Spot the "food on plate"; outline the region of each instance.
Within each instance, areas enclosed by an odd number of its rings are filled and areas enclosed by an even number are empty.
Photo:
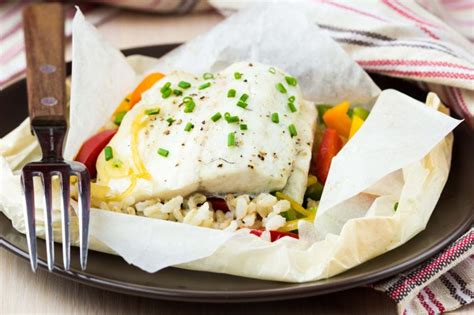
[[[205,73],[200,76],[178,71],[167,74],[156,72],[147,75],[132,92],[125,96],[104,128],[82,145],[75,159],[85,163],[94,178],[92,201],[94,206],[104,209],[219,229],[235,230],[248,227],[254,235],[261,236],[265,230],[270,231],[270,240],[274,241],[284,236],[297,237],[299,220],[313,222],[332,159],[361,126],[368,115],[368,111],[360,107],[351,108],[347,101],[334,105],[320,105],[304,100],[297,79],[275,67],[253,62],[238,62],[218,73]],[[314,143],[318,111],[324,121],[318,127],[324,135],[320,143]]]

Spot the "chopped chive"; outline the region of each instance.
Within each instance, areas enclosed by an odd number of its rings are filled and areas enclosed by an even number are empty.
[[[181,96],[182,95],[182,91],[177,89],[174,89],[173,92],[173,94],[177,96]]]
[[[397,211],[399,203],[400,202],[396,202],[393,207],[394,211]]]
[[[192,128],[193,130],[194,126],[192,123],[188,122],[185,127],[184,130],[184,131],[188,132],[191,131]]]
[[[231,98],[235,97],[236,93],[236,90],[234,89],[230,89],[227,94],[227,97],[230,98]]]
[[[270,73],[275,74],[276,73],[276,69],[274,67],[270,67],[269,70]]]
[[[166,99],[167,98],[171,95],[172,91],[171,88],[169,88],[165,90],[162,93],[162,98]]]
[[[287,93],[287,91],[283,84],[282,83],[278,83],[276,86],[277,90],[281,92],[282,93]]]
[[[232,132],[228,134],[227,141],[227,145],[230,147],[235,146],[235,134]]]
[[[278,113],[274,112],[276,113],[272,113],[271,118],[272,122],[275,123],[279,123],[279,117]]]
[[[295,103],[290,103],[292,102],[288,103],[288,106],[291,112],[293,112],[293,113],[297,111],[297,109],[294,104]]]
[[[224,115],[225,120],[229,123],[234,123],[239,122],[239,117],[237,116],[231,116],[230,113],[226,112]]]
[[[151,109],[146,109],[145,112],[146,115],[156,115],[160,113],[160,108],[149,108]]]
[[[245,109],[248,105],[248,104],[243,101],[239,101],[237,104],[237,106],[238,106]]]
[[[171,117],[169,117],[166,121],[168,122],[168,126],[171,126],[175,120],[176,119],[174,119]]]
[[[178,84],[179,87],[185,89],[189,88],[190,86],[191,88],[191,84],[188,82],[184,81],[180,81]]]
[[[165,149],[161,148],[158,149],[158,154],[164,157],[167,157],[169,155],[169,151]]]
[[[203,75],[203,79],[206,80],[215,78],[213,77],[215,76],[211,73],[204,73]]]
[[[209,82],[207,82],[199,86],[199,90],[202,90],[207,88],[211,86],[211,83]]]
[[[248,130],[248,126],[245,124],[240,124],[240,130]]]
[[[240,98],[241,101],[245,102],[249,97],[249,95],[244,93]]]
[[[241,79],[242,75],[242,73],[236,72],[234,74],[234,78],[238,80]]]
[[[104,150],[105,156],[105,160],[108,161],[112,159],[113,159],[113,150],[111,146],[106,146]]]
[[[290,103],[294,103],[295,99],[296,99],[295,96],[291,96],[288,98],[288,102]]]
[[[290,124],[288,128],[290,133],[291,137],[293,137],[297,136],[297,132],[296,128],[294,124]]]
[[[123,119],[127,112],[128,111],[121,111],[116,114],[114,119],[114,123],[119,126],[121,123]]]
[[[190,100],[192,101],[185,103],[185,107],[184,111],[185,113],[189,113],[193,112],[193,111],[195,107],[195,105],[194,101]]]
[[[285,79],[288,84],[288,85],[292,86],[296,86],[297,85],[297,81],[296,78],[289,76],[285,76]]]
[[[214,114],[211,118],[212,121],[215,122],[219,120],[222,116],[220,112],[218,112]]]
[[[164,91],[170,89],[171,84],[172,83],[168,82],[167,83],[166,82],[160,90],[161,93],[164,93]]]

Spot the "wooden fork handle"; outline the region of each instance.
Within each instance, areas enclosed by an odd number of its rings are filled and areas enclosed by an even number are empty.
[[[63,6],[58,3],[46,3],[44,4],[35,4],[27,5],[23,12],[24,35],[27,65],[27,82],[29,109],[29,114],[32,126],[67,125],[66,118],[65,77],[64,46],[65,41],[64,36],[64,13]]]

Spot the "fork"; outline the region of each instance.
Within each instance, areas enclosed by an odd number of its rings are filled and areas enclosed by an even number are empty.
[[[70,220],[69,216],[71,176],[76,176],[78,183],[78,209],[80,256],[80,262],[82,270],[86,269],[87,259],[90,195],[90,176],[85,166],[77,162],[65,161],[62,156],[64,140],[67,131],[65,87],[64,34],[64,14],[63,5],[56,3],[28,5],[23,12],[23,19],[27,66],[27,82],[29,114],[32,132],[37,136],[42,152],[42,161],[28,163],[22,170],[22,183],[25,200],[25,216],[27,240],[31,266],[34,272],[37,268],[37,249],[35,215],[35,192],[34,177],[40,177],[44,192],[44,213],[46,248],[48,269],[52,271],[54,267],[54,240],[52,223],[53,201],[53,179],[58,179],[60,186],[63,266],[66,271],[70,269]]]

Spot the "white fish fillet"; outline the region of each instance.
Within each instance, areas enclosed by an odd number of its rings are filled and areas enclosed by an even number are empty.
[[[142,99],[124,118],[117,134],[110,142],[116,160],[126,169],[137,172],[132,153],[132,126],[147,109],[160,107],[160,114],[153,116],[145,116],[149,121],[144,123],[139,133],[138,148],[139,156],[152,179],[139,179],[134,189],[128,194],[138,200],[154,197],[168,199],[176,195],[186,195],[195,191],[216,195],[228,193],[242,193],[255,194],[283,189],[298,201],[302,201],[311,157],[311,149],[316,121],[316,112],[313,104],[303,100],[299,86],[291,86],[284,80],[287,75],[282,70],[269,71],[269,66],[257,63],[241,62],[232,65],[209,80],[204,80],[185,72],[174,72],[159,81],[143,95]],[[110,178],[106,160],[102,152],[97,165],[99,183],[110,185],[114,193],[124,192],[132,181],[129,176]],[[169,81],[174,90],[180,81],[191,82],[191,87],[183,90],[184,94],[163,99],[160,89]],[[182,101],[184,96],[191,96],[196,104],[193,113],[185,113]],[[225,113],[239,117],[239,123],[228,123],[224,118]],[[243,94],[248,94],[246,109],[239,107],[237,103]],[[297,112],[293,113],[289,110],[288,99],[294,95]],[[228,133],[234,133],[236,146],[228,147]],[[288,126],[294,124],[297,130],[297,136],[291,137]],[[156,152],[160,147],[170,152],[166,158]],[[276,88],[277,83],[282,83],[288,92],[282,93]],[[214,123],[210,117],[219,112],[223,117]],[[273,123],[271,117],[273,113],[278,113],[279,123]],[[191,123],[195,126],[189,133],[184,130],[187,123]],[[237,91],[235,97],[230,98],[227,94],[230,89]],[[202,90],[198,87],[209,81],[211,86]],[[240,130],[240,124],[247,124],[248,130]],[[242,73],[240,80],[234,77],[234,73]],[[171,118],[175,121],[170,125],[167,118]]]

